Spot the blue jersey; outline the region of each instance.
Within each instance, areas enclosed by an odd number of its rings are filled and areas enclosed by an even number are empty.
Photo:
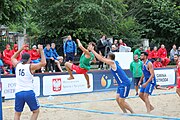
[[[121,67],[120,66],[118,62],[119,61],[114,61],[116,65],[116,70],[114,71],[111,67],[111,71],[117,82],[119,86],[126,86],[131,84],[131,83],[128,77]]]
[[[143,83],[144,81],[144,83],[147,82],[148,79],[150,78],[151,74],[148,68],[147,69],[148,63],[151,61],[147,60],[145,64],[143,64],[143,69],[144,79]],[[154,77],[150,83],[152,83],[156,84],[156,82],[155,75]]]

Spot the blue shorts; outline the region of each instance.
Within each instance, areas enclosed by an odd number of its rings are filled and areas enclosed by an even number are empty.
[[[75,60],[74,59],[74,54],[76,53],[67,53],[66,56],[66,62],[71,61]]]
[[[128,86],[118,86],[117,91],[117,95],[118,93],[121,98],[124,98],[128,97],[130,90],[130,85]]]
[[[31,111],[37,110],[40,106],[36,96],[35,95],[34,91],[30,90],[31,91],[22,91],[15,94],[15,111],[18,112],[22,112],[25,104],[26,102],[29,107]]]
[[[151,95],[154,89],[155,85],[156,84],[150,83],[148,83],[148,84],[144,89],[141,85],[140,92],[142,93],[146,93],[150,95]]]

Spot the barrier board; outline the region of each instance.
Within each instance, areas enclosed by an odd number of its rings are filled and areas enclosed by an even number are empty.
[[[87,88],[87,83],[85,78],[83,74],[74,74],[74,78],[76,78],[72,80],[68,80],[69,75],[61,75],[45,76],[43,78],[43,94],[44,96],[51,95],[65,94],[72,93],[91,92],[93,91],[93,75],[91,74],[87,74],[89,75],[90,83],[91,87],[89,88]]]
[[[174,85],[175,84],[175,80],[176,78],[174,69],[157,69],[159,70],[155,70],[155,73],[157,85],[166,85],[164,86],[170,85]]]
[[[14,77],[11,77],[7,78],[1,78],[3,88],[2,86],[2,96],[5,96],[6,100],[7,99],[15,98],[15,92],[16,82],[16,78]],[[38,77],[34,77],[34,83],[33,81],[34,85],[34,90],[36,94],[36,96],[39,96],[40,94],[40,78]]]

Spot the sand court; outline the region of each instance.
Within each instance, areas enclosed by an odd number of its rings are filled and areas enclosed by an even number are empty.
[[[180,102],[179,98],[175,92],[175,88],[171,90],[154,90],[154,91],[153,95],[149,98],[152,104],[155,108],[150,114],[146,114],[146,109],[145,105],[138,96],[134,96],[135,91],[131,90],[130,94],[127,100],[127,101],[136,113],[137,114],[123,114],[119,107],[118,106],[115,100],[116,93],[115,91],[101,92],[86,93],[82,94],[64,95],[49,97],[43,97],[39,98],[39,101],[41,105],[40,112],[38,119],[39,120],[95,120],[116,120],[120,119],[127,120],[148,120],[157,119],[155,120],[169,119],[180,120]],[[3,112],[4,120],[13,120],[14,112],[14,100],[6,100],[3,104]],[[22,120],[26,120],[30,119],[30,117],[31,113],[29,109],[26,105],[22,114]]]

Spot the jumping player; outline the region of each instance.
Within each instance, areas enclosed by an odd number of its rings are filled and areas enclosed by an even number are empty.
[[[84,74],[85,78],[87,81],[87,87],[90,88],[90,86],[89,77],[87,73],[90,69],[91,68],[90,64],[91,60],[92,62],[96,62],[96,60],[92,52],[89,51],[89,47],[90,45],[95,46],[95,43],[94,42],[90,42],[86,50],[85,48],[84,48],[81,43],[79,39],[77,39],[77,42],[79,47],[83,52],[83,53],[80,58],[80,62],[79,66],[77,66],[71,63],[72,62],[67,62],[66,61],[65,66],[67,70],[70,75],[71,76],[67,79],[69,80],[74,79],[71,69],[72,70],[76,71],[77,74]]]
[[[156,84],[156,81],[154,73],[154,69],[152,64],[148,59],[148,53],[146,52],[141,52],[141,56],[140,57],[143,62],[143,74],[139,82],[139,84],[140,86],[142,82],[142,85],[140,91],[139,97],[144,101],[147,109],[147,113],[151,113],[149,112],[151,111],[155,108],[150,104],[149,98],[149,95],[151,95]]]
[[[112,53],[111,52],[108,56],[108,58],[105,58],[97,53],[96,51],[95,53],[94,46],[91,45],[90,48],[91,52],[95,55],[97,59],[111,66],[111,71],[117,82],[118,86],[117,91],[116,100],[119,106],[125,114],[126,112],[127,114],[127,110],[131,112],[131,113],[135,113],[134,112],[127,102],[125,102],[125,98],[128,97],[129,91],[130,91],[130,87],[131,83],[129,79],[125,73],[122,69],[117,61],[115,61],[115,55]]]
[[[174,61],[176,62],[177,68],[177,72],[176,70],[177,76],[177,87],[176,92],[179,96],[180,98],[180,62],[179,57],[176,53],[174,56]]]
[[[27,53],[22,54],[21,61],[19,62],[17,61],[17,57],[21,52],[24,48],[24,46],[14,54],[11,58],[12,63],[16,69],[16,84],[15,101],[15,113],[14,120],[20,120],[21,113],[23,110],[25,104],[26,102],[32,112],[31,120],[37,120],[37,119],[39,112],[39,105],[38,101],[34,92],[33,77],[32,73],[34,73],[36,69],[37,70],[46,65],[46,58],[45,58],[43,49],[42,45],[40,45],[38,46],[40,53],[41,57],[41,61],[39,63],[35,64],[30,64],[31,58],[30,60],[30,55],[31,54]]]

